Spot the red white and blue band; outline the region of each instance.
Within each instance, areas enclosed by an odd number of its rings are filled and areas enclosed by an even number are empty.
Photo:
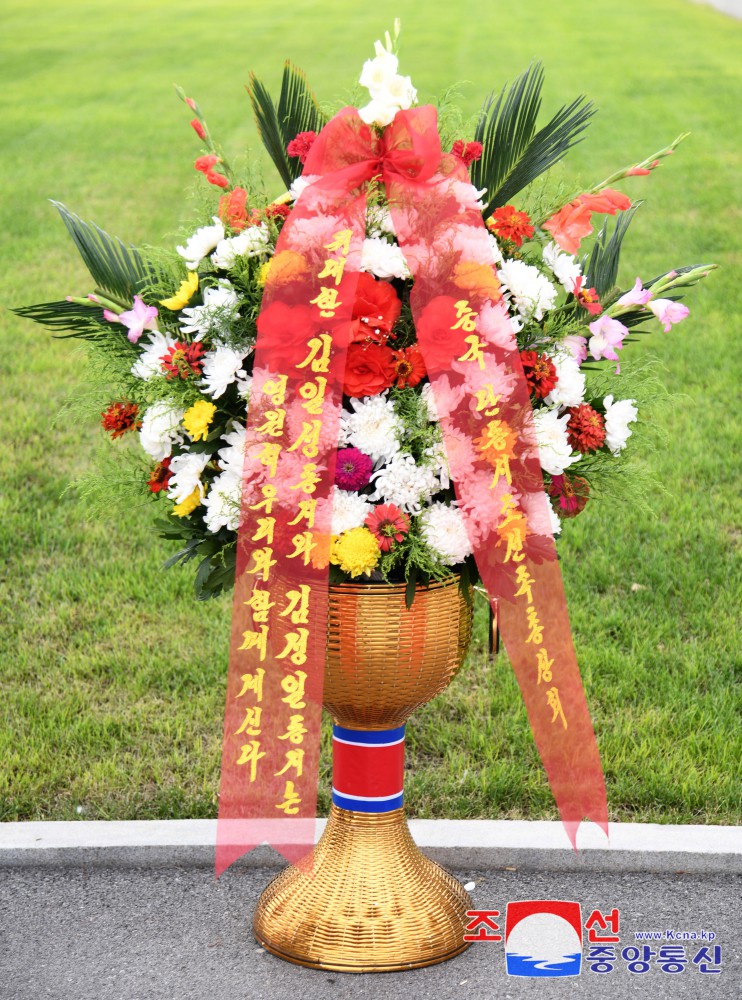
[[[332,800],[335,805],[346,810],[371,813],[387,812],[400,808],[403,802],[404,761],[404,745],[405,725],[387,730],[356,730],[333,725],[333,779]]]

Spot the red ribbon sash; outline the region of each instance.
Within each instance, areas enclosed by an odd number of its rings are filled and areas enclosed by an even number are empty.
[[[482,581],[491,599],[499,599],[501,633],[522,691],[534,735],[562,820],[574,846],[578,824],[587,816],[607,830],[607,810],[602,770],[573,647],[535,438],[529,392],[505,306],[501,300],[489,238],[466,168],[458,158],[441,152],[434,107],[399,112],[380,138],[347,107],[324,128],[308,154],[304,176],[312,179],[285,222],[268,275],[261,313],[247,426],[217,838],[217,875],[252,846],[268,841],[294,863],[305,863],[314,838],[319,738],[327,619],[327,574],[333,485],[347,341],[365,231],[366,190],[373,177],[382,177],[396,234],[414,279],[411,303],[418,339],[443,432],[449,467]]]

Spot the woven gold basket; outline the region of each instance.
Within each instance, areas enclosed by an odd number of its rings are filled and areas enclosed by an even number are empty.
[[[289,866],[270,883],[260,898],[252,924],[257,941],[270,952],[301,965],[337,971],[363,972],[407,969],[443,961],[469,947],[463,939],[471,899],[455,879],[419,851],[409,833],[403,808],[371,813],[346,809],[333,804],[327,826],[315,851],[313,876]],[[405,585],[345,584],[330,587],[327,655],[323,704],[338,725],[355,730],[380,731],[403,725],[412,712],[444,689],[462,664],[471,636],[472,613],[460,590],[458,578],[418,589],[411,609],[405,606]]]

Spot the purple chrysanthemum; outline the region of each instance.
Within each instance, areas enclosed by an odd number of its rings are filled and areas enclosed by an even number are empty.
[[[340,489],[350,491],[357,491],[369,484],[373,467],[373,461],[369,456],[354,447],[350,447],[338,450],[335,480],[336,484]]]

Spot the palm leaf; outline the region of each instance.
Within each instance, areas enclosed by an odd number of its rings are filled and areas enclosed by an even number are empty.
[[[119,239],[111,236],[92,223],[86,223],[59,202],[51,201],[60,213],[66,226],[76,245],[79,252],[95,283],[97,289],[115,297],[123,303],[130,303],[136,292],[147,276],[147,269],[137,250],[133,246],[125,244]]]
[[[577,142],[596,109],[582,95],[567,106],[563,106],[543,128],[536,133],[536,122],[540,108],[544,73],[540,62],[536,62],[515,80],[508,90],[506,85],[496,99],[493,91],[484,103],[475,132],[475,140],[483,145],[482,158],[471,165],[472,183],[478,188],[487,187],[488,199],[484,214],[489,215],[493,209],[509,202],[516,194],[562,158]]]
[[[15,314],[55,330],[66,330],[72,332],[55,335],[63,339],[66,336],[92,340],[102,339],[110,335],[105,328],[108,324],[104,323],[102,309],[62,300],[13,309]]]
[[[284,68],[279,99],[277,108],[264,85],[251,73],[247,89],[261,140],[278,171],[287,189],[302,172],[302,166],[298,157],[289,157],[286,151],[287,144],[301,131],[320,131],[326,120],[319,110],[316,100],[307,83],[304,73],[287,61]]]
[[[586,262],[582,262],[585,275],[585,287],[594,288],[601,298],[614,288],[618,272],[621,245],[634,215],[643,202],[637,202],[627,210],[619,214],[612,234],[608,238],[608,222],[607,218],[598,235]]]

